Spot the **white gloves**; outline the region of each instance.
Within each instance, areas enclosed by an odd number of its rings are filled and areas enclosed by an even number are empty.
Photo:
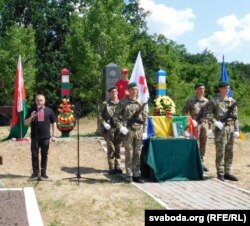
[[[222,130],[223,126],[223,123],[219,121],[215,121],[214,124],[215,126],[221,130]]]
[[[124,126],[120,128],[120,132],[124,135],[128,135],[127,134],[129,130],[125,127]]]
[[[234,133],[234,137],[239,138],[240,134],[239,131],[235,131]]]
[[[190,137],[190,133],[188,131],[184,131],[183,134],[184,137],[189,138]]]
[[[109,124],[104,121],[103,120],[103,125],[106,130],[110,130],[111,127],[110,124]]]
[[[192,122],[194,127],[197,127],[198,124],[196,120],[193,119]]]
[[[147,134],[148,133],[144,132],[142,137],[143,139],[143,140],[147,139]]]

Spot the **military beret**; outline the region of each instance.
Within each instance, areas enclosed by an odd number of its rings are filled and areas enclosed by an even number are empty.
[[[202,83],[197,83],[194,87],[194,89],[195,89],[199,87],[203,87],[201,86],[205,87],[206,86]]]
[[[220,82],[218,86],[219,88],[222,87],[229,86],[231,85],[227,82]]]
[[[136,82],[132,82],[128,84],[127,88],[129,89],[138,85],[137,84]]]
[[[110,92],[114,89],[118,89],[116,88],[118,87],[114,86],[110,88],[109,87],[108,92]]]
[[[128,74],[128,69],[124,68],[121,70],[121,74]]]

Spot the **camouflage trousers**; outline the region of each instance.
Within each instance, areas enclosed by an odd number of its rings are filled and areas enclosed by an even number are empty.
[[[126,172],[127,176],[131,176],[138,177],[140,176],[140,157],[142,146],[142,131],[139,129],[135,130],[131,129],[126,136],[124,136],[123,140],[123,144],[125,148],[125,162]]]
[[[119,134],[119,130],[115,130],[111,129],[111,131],[109,131],[104,134],[104,138],[107,144],[107,155],[109,170],[116,169],[120,168],[120,154],[121,138]]]
[[[234,126],[226,126],[221,130],[217,129],[216,127],[214,133],[215,137],[216,153],[216,158],[215,162],[216,164],[217,174],[221,174],[221,175],[225,174],[229,174],[231,172],[231,168],[233,159],[233,155],[234,135]]]
[[[206,151],[207,142],[209,130],[209,125],[207,121],[203,121],[205,122],[201,122],[196,128],[198,137],[197,139],[200,151],[200,153],[202,161],[204,161],[204,159]]]

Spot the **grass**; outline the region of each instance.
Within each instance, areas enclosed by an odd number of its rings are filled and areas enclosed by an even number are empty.
[[[77,180],[71,180],[67,178],[75,177],[77,172],[77,150],[76,127],[72,132],[70,138],[59,139],[56,143],[51,143],[48,158],[48,174],[53,181],[42,181],[38,183],[35,181],[29,181],[28,178],[31,174],[30,143],[24,142],[22,143],[11,141],[0,142],[1,155],[3,156],[3,165],[0,166],[0,178],[6,187],[33,187],[36,195],[43,220],[45,226],[83,226],[88,225],[114,226],[118,225],[123,226],[137,226],[144,225],[144,209],[163,209],[160,205],[149,196],[131,184],[126,184],[120,176],[111,176],[107,174],[107,162],[106,155],[103,151],[98,141],[94,139],[88,139],[89,135],[93,136],[96,126],[96,120],[83,119],[80,123],[80,173],[82,177],[78,186]],[[0,127],[0,137],[5,137],[8,133],[8,127],[4,128]],[[57,130],[56,136],[60,137],[60,132]]]
[[[247,117],[248,116],[245,117],[240,119],[240,128],[242,132],[248,132],[249,134],[250,130],[250,117],[249,116]]]
[[[48,175],[51,177],[52,181],[45,182],[29,181],[28,178],[31,172],[30,151],[30,143],[22,143],[11,141],[0,142],[0,153],[3,157],[3,164],[0,168],[0,177],[6,187],[33,187],[37,198],[42,217],[46,226],[87,226],[91,225],[110,226],[137,226],[144,225],[144,209],[162,209],[162,207],[150,197],[134,186],[125,183],[121,177],[115,175],[111,176],[107,174],[107,164],[106,155],[102,150],[97,140],[88,138],[87,134],[94,134],[96,126],[96,120],[82,119],[80,123],[80,172],[82,177],[79,186],[76,180],[64,179],[76,176],[77,169],[77,160],[76,149],[77,145],[76,134],[76,128],[72,131],[70,139],[66,138],[50,145],[48,168]],[[237,186],[250,190],[249,172],[250,173],[249,157],[250,134],[247,135],[245,140],[236,140],[235,147],[235,153],[233,165],[233,171],[240,179]],[[209,140],[209,146],[206,156],[206,163],[210,170],[208,175],[213,177],[216,175],[214,163],[215,155],[215,148],[212,140]],[[8,133],[8,128],[0,127],[0,137],[5,137]],[[61,136],[58,130],[56,136]]]

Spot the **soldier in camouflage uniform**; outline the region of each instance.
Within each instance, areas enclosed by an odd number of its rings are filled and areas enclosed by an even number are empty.
[[[230,87],[227,82],[221,82],[218,87],[219,87],[219,95],[214,98],[211,102],[211,110],[214,117],[214,122],[215,128],[214,133],[215,137],[216,153],[216,160],[217,178],[222,181],[225,179],[235,181],[239,180],[235,176],[231,174],[231,168],[233,160],[233,152],[234,138],[239,136],[239,126],[237,118],[237,106],[235,106],[230,114],[229,110],[230,106],[236,103],[235,99],[228,96],[228,92]]]
[[[109,92],[110,98],[108,101],[104,101],[101,108],[100,115],[100,123],[103,127],[103,135],[105,140],[107,144],[107,156],[109,168],[109,172],[110,174],[117,173],[122,173],[122,171],[120,168],[120,153],[121,137],[117,128],[114,121],[113,116],[115,110],[118,105],[119,101],[118,96],[118,92],[116,87],[112,87],[108,90]]]
[[[127,177],[126,179],[128,183],[133,181],[139,183],[144,183],[144,181],[141,177],[140,172],[140,156],[141,152],[143,135],[145,135],[147,116],[146,112],[144,110],[140,113],[138,117],[138,121],[133,122],[131,126],[128,129],[127,124],[128,120],[141,108],[141,102],[137,99],[138,91],[137,85],[135,82],[128,84],[128,91],[129,95],[119,102],[118,106],[116,109],[114,116],[116,120],[121,133],[123,134],[123,144],[125,148],[125,164]]]
[[[208,99],[204,97],[205,89],[205,88],[204,84],[200,83],[199,83],[194,86],[196,95],[192,98],[187,101],[184,106],[182,111],[182,115],[185,115],[190,114],[193,120],[193,123],[196,128],[197,135],[197,139],[199,146],[201,158],[203,163],[203,167],[204,171],[208,171],[208,169],[204,164],[204,159],[206,151],[207,142],[209,130],[209,122],[207,117],[208,115],[208,110],[207,112],[209,100]],[[199,118],[198,120],[197,115]]]

